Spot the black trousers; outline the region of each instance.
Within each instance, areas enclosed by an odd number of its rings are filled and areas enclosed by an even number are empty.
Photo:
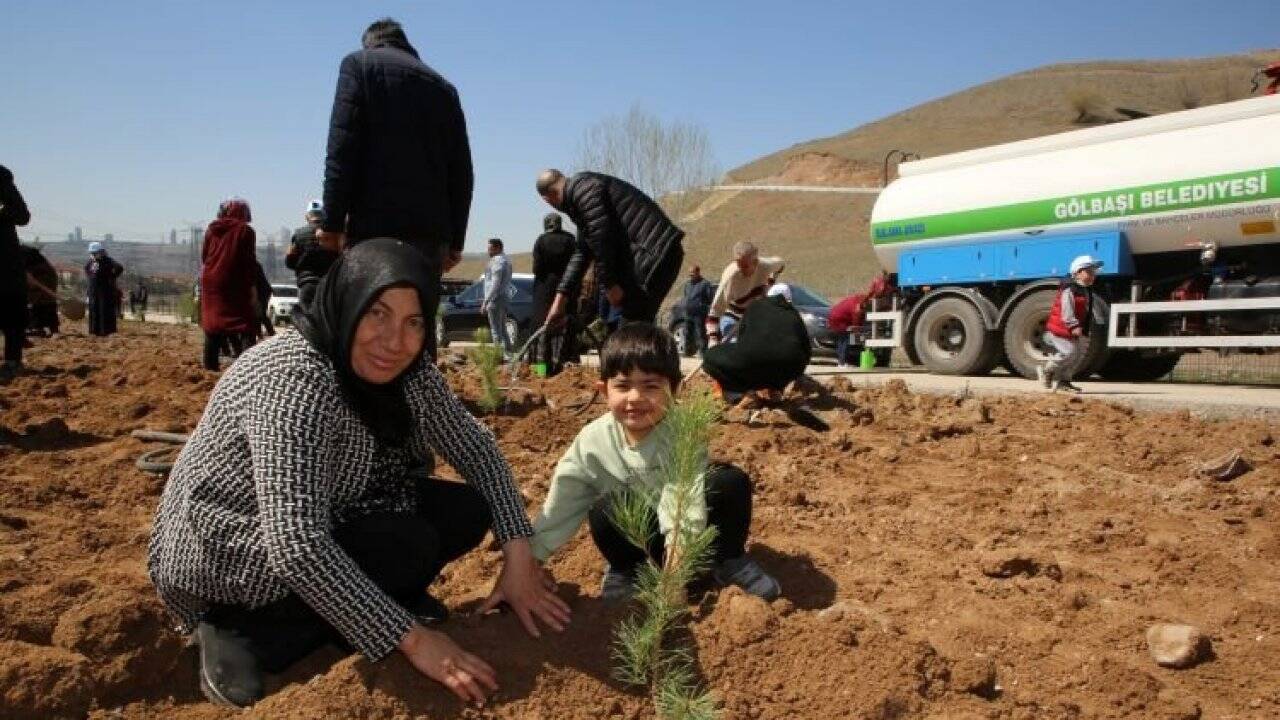
[[[3,329],[3,333],[5,345],[4,354],[4,362],[16,365],[21,365],[23,357],[23,346],[25,338],[25,327],[16,323],[8,323]]]
[[[704,480],[709,524],[718,530],[713,546],[713,562],[717,564],[744,555],[752,515],[752,484],[745,472],[733,465],[713,465]],[[665,543],[658,527],[656,514],[652,516],[652,526],[649,547],[644,551],[631,544],[610,519],[608,509],[612,498],[606,497],[592,507],[588,515],[589,528],[593,541],[614,571],[632,576],[647,557],[661,565],[665,557]]]
[[[491,525],[491,514],[481,494],[466,484],[433,479],[418,481],[419,509],[418,514],[382,512],[368,514],[336,528],[332,536],[374,583],[401,605],[409,607],[424,596],[427,587],[447,564],[479,546]],[[295,593],[260,608],[215,604],[203,620],[220,629],[232,629],[246,639],[264,671],[278,673],[328,642],[347,645],[334,629]]]
[[[221,353],[224,348],[229,348],[232,357],[237,357],[247,348],[255,344],[256,340],[252,334],[226,333],[206,333],[203,348],[203,365],[205,369],[216,371],[220,368],[219,362]]]
[[[677,246],[671,249],[654,270],[646,286],[642,287],[633,281],[623,287],[624,294],[621,310],[623,320],[653,323],[664,300],[679,274],[684,255],[682,248]]]

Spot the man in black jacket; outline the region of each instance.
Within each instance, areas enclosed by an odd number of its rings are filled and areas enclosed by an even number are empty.
[[[0,370],[0,375],[14,375],[22,366],[22,355],[27,319],[27,279],[23,255],[15,227],[25,225],[30,221],[30,213],[14,182],[13,174],[4,166],[0,166],[0,330],[3,334],[5,343],[4,363]]]
[[[291,239],[291,244],[285,259],[286,267],[295,272],[300,304],[304,309],[309,306],[320,280],[327,272],[339,253],[319,245],[317,234],[326,216],[321,200],[312,200],[304,217],[308,224],[294,230]]]
[[[373,237],[392,237],[417,247],[427,258],[438,288],[440,275],[461,260],[474,186],[473,170],[465,120],[456,88],[421,61],[398,22],[385,18],[371,24],[362,37],[362,49],[346,56],[341,64],[329,129],[323,199],[325,218],[317,240],[332,251]],[[422,298],[428,327],[433,327],[439,297]]]
[[[554,324],[563,316],[570,298],[574,297],[589,263],[593,260],[597,263],[597,273],[610,305],[621,310],[624,320],[653,322],[663,300],[677,277],[683,257],[683,231],[671,222],[658,204],[643,192],[621,179],[600,173],[582,171],[567,179],[560,170],[550,169],[540,175],[536,184],[537,192],[551,206],[569,215],[578,229],[577,248],[566,270],[547,320]]]
[[[550,213],[543,218],[544,233],[537,238],[533,247],[533,319],[535,327],[541,327],[544,323],[558,289],[576,248],[576,241],[573,235],[563,230],[561,216],[557,213]],[[576,353],[573,348],[574,330],[563,326],[549,328],[539,340],[537,362],[546,363],[548,376],[553,376],[559,372],[565,362],[576,361]]]

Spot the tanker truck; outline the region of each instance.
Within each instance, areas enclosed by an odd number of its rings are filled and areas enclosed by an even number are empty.
[[[1046,355],[1042,336],[1051,303],[1073,257],[1088,254],[1105,262],[1095,287],[1099,294],[1086,351],[1079,354],[1074,375],[1120,380],[1152,380],[1167,374],[1186,351],[1275,352],[1280,342],[1280,96],[1267,96],[1081,130],[900,164],[898,178],[882,190],[873,208],[870,227],[874,252],[897,288],[868,313],[869,348],[901,347],[912,361],[944,375],[983,374],[1000,365],[1029,378]]]

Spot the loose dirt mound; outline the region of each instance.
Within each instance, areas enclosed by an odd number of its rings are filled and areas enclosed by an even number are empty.
[[[729,410],[714,455],[745,467],[756,481],[752,554],[783,582],[785,596],[769,605],[732,589],[710,594],[695,608],[692,634],[698,666],[732,718],[1117,718],[1276,717],[1280,712],[1280,571],[1280,457],[1271,426],[1255,421],[1202,422],[1185,413],[1147,414],[1076,398],[955,398],[913,395],[900,385],[858,392],[837,384],[835,394],[808,400],[832,429],[824,434],[796,426],[781,410]],[[196,368],[196,338],[184,329],[127,327],[108,341],[72,336],[41,343],[31,354],[32,373],[0,387],[0,718],[219,718],[239,716],[202,703],[196,686],[193,655],[172,632],[145,577],[145,549],[160,482],[133,469],[133,459],[147,447],[127,435],[136,426],[181,431],[194,426],[215,377]],[[489,588],[501,557],[490,547],[449,566],[435,591],[459,612],[446,631],[497,667],[503,689],[488,710],[466,710],[395,657],[377,665],[327,648],[275,683],[276,692],[244,718],[649,718],[646,700],[611,680],[607,637],[620,612],[596,599],[601,560],[581,536],[551,563],[576,614],[570,633],[535,642],[509,616],[467,618]],[[591,373],[577,370],[546,382],[524,379],[509,412],[489,419],[533,506],[542,500],[552,466],[578,429],[603,410],[599,403],[577,411],[591,396]],[[1143,633],[1156,622],[1193,623],[1211,638],[1212,658],[1189,670],[1162,670],[1147,655]],[[1228,484],[1191,477],[1194,464],[1238,446],[1254,469]],[[465,396],[475,398],[474,379],[453,366],[446,372]]]

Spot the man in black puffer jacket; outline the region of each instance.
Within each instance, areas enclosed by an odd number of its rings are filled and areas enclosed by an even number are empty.
[[[385,19],[372,23],[362,37],[363,49],[350,54],[342,60],[330,123],[323,194],[325,218],[317,240],[332,251],[374,237],[393,237],[416,247],[427,257],[437,288],[441,272],[451,269],[461,258],[472,200],[474,177],[465,120],[456,88],[421,60],[397,21]],[[433,327],[438,298],[422,298],[428,327]]]
[[[536,184],[537,191],[548,204],[570,216],[578,230],[577,247],[562,279],[547,319],[550,324],[564,316],[569,298],[575,297],[588,265],[593,259],[597,264],[598,276],[611,305],[620,309],[624,320],[653,322],[662,302],[678,275],[683,257],[683,231],[671,222],[659,205],[643,192],[621,179],[600,173],[580,172],[567,179],[560,170],[550,169],[540,175]]]

